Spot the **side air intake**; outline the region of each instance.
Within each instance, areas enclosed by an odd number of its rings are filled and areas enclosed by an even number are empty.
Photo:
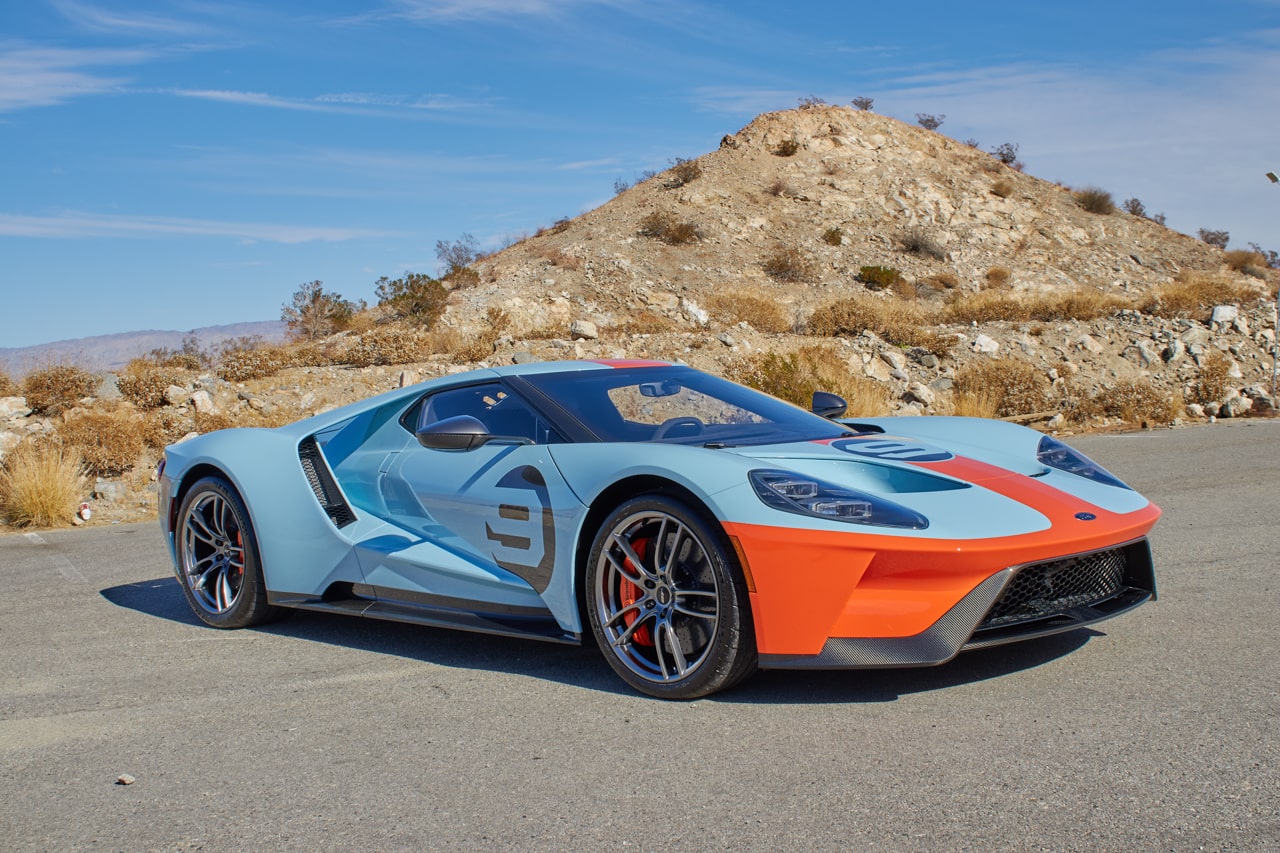
[[[310,436],[301,442],[298,450],[301,467],[319,503],[334,524],[340,529],[356,521],[355,514],[342,496],[314,437]]]

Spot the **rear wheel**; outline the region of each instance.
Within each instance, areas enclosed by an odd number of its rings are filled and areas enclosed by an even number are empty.
[[[195,612],[206,624],[221,628],[240,628],[268,621],[278,610],[269,605],[259,559],[256,537],[248,511],[239,495],[229,483],[220,477],[207,477],[195,483],[185,496],[179,511],[176,538],[179,575],[187,600]]]
[[[588,615],[593,633],[611,667],[636,690],[661,698],[694,699],[731,686],[756,670],[757,658],[746,586],[735,556],[726,545],[723,534],[681,502],[658,494],[632,499],[613,512],[603,524],[592,547],[587,568]]]

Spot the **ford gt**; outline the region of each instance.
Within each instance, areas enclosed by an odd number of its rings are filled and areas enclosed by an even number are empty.
[[[690,699],[730,687],[761,668],[872,668],[940,665],[964,651],[1072,630],[1121,614],[1156,596],[1149,535],[1161,511],[1099,465],[1053,437],[1008,422],[954,417],[844,418],[841,398],[816,392],[812,412],[688,366],[644,361],[530,363],[466,372],[399,389],[276,429],[223,429],[169,446],[160,465],[160,521],[182,589],[197,617],[215,628],[246,628],[296,607],[572,644],[595,641],[612,669],[633,689],[661,698]]]

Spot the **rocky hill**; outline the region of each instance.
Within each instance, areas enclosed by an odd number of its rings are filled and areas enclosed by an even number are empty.
[[[1151,425],[1275,413],[1271,384],[1277,274],[1258,255],[1226,252],[1142,217],[1092,204],[1088,195],[1028,175],[946,136],[869,112],[831,105],[762,115],[709,152],[625,189],[602,207],[550,227],[478,262],[451,281],[446,309],[432,330],[380,325],[376,309],[355,329],[283,356],[263,354],[256,371],[190,368],[166,376],[147,403],[134,406],[140,381],[108,374],[93,398],[57,415],[34,412],[23,398],[0,398],[0,455],[22,441],[85,433],[88,413],[105,408],[115,439],[134,429],[148,445],[130,470],[97,478],[94,523],[155,511],[148,474],[162,445],[187,433],[235,425],[283,423],[402,384],[480,365],[567,358],[633,357],[677,360],[740,378],[791,376],[767,359],[819,351],[823,383],[870,392],[854,406],[858,413],[930,414],[973,413],[1014,417],[1052,432],[1118,424]],[[993,393],[978,409],[966,398]]]

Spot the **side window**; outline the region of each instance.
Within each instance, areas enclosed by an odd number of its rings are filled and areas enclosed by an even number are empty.
[[[427,397],[410,412],[413,416],[408,425],[426,426],[441,420],[462,415],[469,415],[479,420],[492,435],[522,437],[539,444],[556,443],[563,441],[542,418],[538,416],[520,399],[497,383],[446,390]]]

